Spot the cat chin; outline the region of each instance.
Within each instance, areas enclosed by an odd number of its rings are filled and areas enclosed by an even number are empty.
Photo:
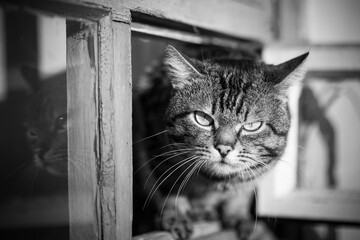
[[[217,183],[222,182],[248,182],[253,180],[261,176],[266,172],[274,165],[274,161],[268,161],[263,163],[249,167],[243,168],[245,167],[236,167],[229,165],[225,164],[217,163],[212,164],[206,168],[202,168],[201,174],[205,177],[210,181],[217,182]],[[263,165],[266,164],[266,166]]]
[[[207,169],[207,170],[200,171],[202,172],[200,173],[210,181],[217,182],[223,182],[235,179],[235,178],[239,178],[238,172],[226,172],[228,173],[216,171]]]

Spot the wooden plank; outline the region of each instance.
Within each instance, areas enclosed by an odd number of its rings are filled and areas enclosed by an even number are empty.
[[[99,192],[101,212],[99,215],[102,231],[102,239],[116,239],[116,211],[115,188],[115,174],[114,137],[117,134],[114,130],[114,101],[113,97],[114,93],[113,84],[114,86],[113,69],[113,51],[113,40],[112,21],[109,15],[99,21],[99,95],[99,156],[100,160],[99,165]]]
[[[130,17],[129,12],[135,12],[159,18],[187,24],[192,26],[206,29],[236,37],[262,41],[263,42],[273,39],[272,27],[273,19],[273,8],[272,1],[244,1],[222,0],[174,0],[170,1],[166,0],[154,0],[150,1],[136,0],[123,0],[119,1],[109,0],[36,0],[52,3],[62,2],[102,9],[110,9],[113,15],[113,19],[117,21],[130,22]]]
[[[257,39],[265,41],[272,38],[271,25],[272,21],[271,10],[271,1],[264,1],[253,4],[248,4],[241,1],[223,0],[199,0],[195,1],[189,0],[175,0],[171,1],[163,0],[150,1],[134,0],[124,0],[124,5],[132,11],[146,14],[174,21],[223,33],[242,38]]]
[[[116,225],[116,239],[131,239],[132,207],[132,131],[132,94],[131,57],[131,32],[130,25],[123,23],[114,23],[114,49],[117,49],[114,52],[114,76],[112,84],[113,92],[114,114],[113,130],[114,142],[113,151],[114,149],[115,173],[115,179],[116,217],[117,220]]]
[[[175,30],[144,24],[137,23],[131,22],[131,29],[133,33],[141,34],[149,36],[154,37],[166,38],[183,42],[206,45],[212,45],[239,50],[243,50],[248,52],[252,52],[261,48],[260,43],[254,42],[249,42],[223,38],[219,37],[211,36],[200,35],[195,33],[190,33],[185,31]]]
[[[97,21],[106,16],[111,12],[111,9],[104,6],[99,3],[101,2],[92,3],[87,1],[67,0],[36,0],[32,1],[22,0],[4,0],[0,2],[1,5],[10,6],[13,8],[18,7],[22,9],[27,11],[39,13],[43,15],[51,16],[58,15],[73,18],[81,18],[94,21]],[[128,13],[127,16],[123,19],[127,19],[131,16]]]
[[[80,29],[67,37],[67,75],[68,119],[68,152],[69,206],[70,238],[78,240],[83,239],[98,239],[100,232],[97,216],[97,179],[98,137],[97,92],[97,73],[96,69],[97,59],[97,24],[88,22],[82,22],[82,25],[77,25]]]

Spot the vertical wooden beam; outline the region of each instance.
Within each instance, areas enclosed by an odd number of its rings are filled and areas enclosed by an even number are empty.
[[[114,78],[113,70],[114,68],[113,56],[114,52],[113,43],[113,36],[112,21],[110,16],[106,16],[99,21],[99,46],[99,110],[99,155],[100,159],[99,166],[99,196],[101,213],[100,218],[102,230],[102,239],[107,240],[116,239],[116,215],[115,184],[115,160],[114,151],[115,145],[114,138],[117,133],[114,124],[116,124],[114,117]]]
[[[99,199],[101,212],[100,216],[101,220],[102,235],[101,239],[107,240],[114,239],[131,239],[132,201],[132,135],[131,130],[132,120],[131,103],[132,105],[131,86],[130,26],[128,24],[113,22],[110,16],[106,16],[99,21],[99,134],[99,156],[100,160],[99,179]]]
[[[98,239],[101,234],[98,222],[97,179],[98,137],[98,129],[97,88],[97,23],[82,21],[81,25],[79,24],[74,24],[74,21],[67,21],[67,87],[68,109],[68,153],[69,209],[70,239],[75,240],[93,240]]]
[[[114,146],[115,168],[115,193],[117,210],[116,215],[117,222],[116,239],[131,239],[132,207],[132,87],[131,64],[131,32],[129,24],[118,22],[114,22],[114,80],[113,84],[114,98],[114,125],[115,137]]]
[[[72,33],[67,40],[67,61],[69,125],[69,179],[70,229],[71,239],[131,239],[132,207],[132,137],[131,128],[132,122],[131,71],[131,49],[130,28],[129,24],[113,22],[110,15],[99,20],[97,24],[85,24],[86,28],[74,33],[74,29],[70,29]]]

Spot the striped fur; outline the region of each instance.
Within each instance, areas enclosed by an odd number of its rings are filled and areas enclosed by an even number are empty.
[[[226,180],[233,178],[244,181],[257,177],[268,169],[268,165],[279,159],[283,153],[286,145],[286,138],[290,125],[290,117],[287,104],[287,90],[293,82],[301,79],[296,70],[306,58],[307,54],[279,66],[270,66],[258,61],[250,60],[213,59],[201,62],[197,61],[196,65],[200,67],[198,72],[189,67],[189,73],[177,72],[176,68],[183,70],[186,66],[178,67],[171,64],[192,65],[194,60],[188,60],[170,46],[167,56],[178,60],[168,60],[171,81],[176,78],[176,83],[165,115],[169,132],[168,136],[171,142],[182,143],[184,148],[193,148],[192,154],[200,157],[195,161],[206,161],[199,171],[204,174],[218,180]],[[219,155],[216,147],[223,134],[232,135],[233,142],[227,143],[232,149],[228,158],[222,159]],[[214,121],[214,125],[207,129],[203,129],[192,121],[192,114],[196,111],[200,111],[209,115]],[[262,122],[263,126],[260,131],[245,134],[244,127],[247,123]],[[182,83],[182,87],[178,87],[183,76],[187,76]]]
[[[145,206],[151,205],[153,211],[160,216],[160,227],[171,232],[176,239],[187,239],[192,230],[187,228],[190,214],[199,202],[200,209],[213,209],[226,208],[236,202],[247,202],[238,213],[242,215],[236,218],[248,219],[247,211],[252,191],[240,194],[244,200],[231,196],[230,191],[222,192],[217,189],[234,188],[239,184],[256,178],[268,170],[283,154],[290,125],[290,116],[287,103],[287,90],[292,84],[302,78],[298,70],[307,56],[306,54],[278,66],[268,65],[253,59],[234,59],[224,58],[200,60],[202,57],[192,59],[184,55],[170,45],[166,51],[165,64],[156,66],[142,80],[145,89],[137,89],[134,95],[134,132],[135,206]],[[144,214],[136,207],[134,207],[134,232],[139,232],[136,226],[143,226],[149,223],[149,219],[141,224]],[[228,220],[233,212],[226,210],[222,215]],[[183,202],[179,196],[187,196]],[[197,213],[195,218],[204,215]],[[137,140],[143,138],[147,141]],[[187,204],[187,199],[192,203]]]

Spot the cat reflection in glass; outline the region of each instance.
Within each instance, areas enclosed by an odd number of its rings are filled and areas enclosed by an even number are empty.
[[[25,118],[26,135],[27,141],[32,152],[34,165],[44,170],[53,175],[65,177],[67,174],[67,109],[66,86],[66,75],[64,72],[53,76],[43,80],[39,77],[37,69],[29,67],[22,67],[22,74],[34,91],[31,95],[27,104],[26,119]]]

